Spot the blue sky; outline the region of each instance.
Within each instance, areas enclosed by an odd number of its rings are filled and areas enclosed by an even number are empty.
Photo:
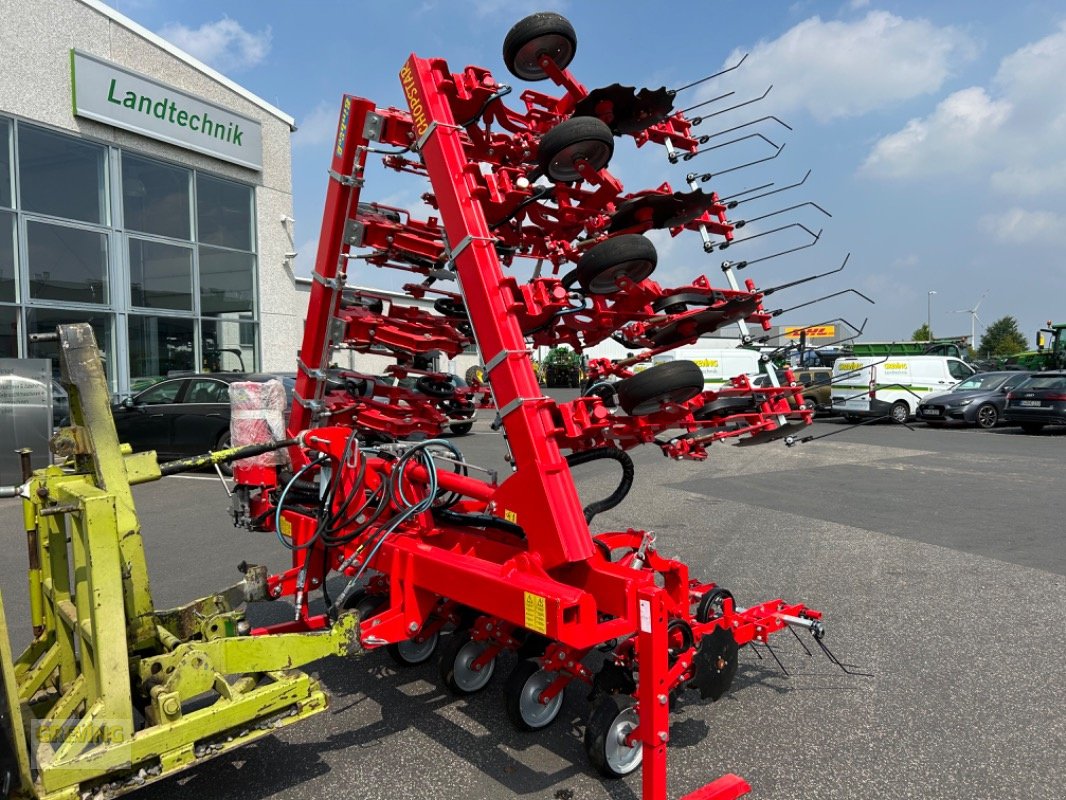
[[[814,170],[803,188],[739,207],[733,217],[746,218],[811,199],[833,214],[830,220],[809,207],[744,228],[741,237],[792,220],[824,233],[817,247],[742,272],[763,288],[836,266],[850,252],[849,268],[839,275],[770,297],[769,308],[789,307],[844,288],[855,288],[877,301],[873,306],[845,296],[779,318],[785,324],[810,324],[840,315],[857,322],[868,316],[867,338],[904,338],[925,321],[930,305],[936,334],[969,334],[970,316],[954,310],[971,308],[983,297],[978,316],[986,323],[1013,314],[1028,337],[1048,319],[1066,322],[1066,7],[1054,0],[898,2],[856,0],[787,2],[730,0],[679,3],[495,0],[430,0],[389,4],[239,0],[176,3],[159,0],[114,0],[115,8],[182,47],[295,117],[300,130],[293,136],[293,185],[300,272],[308,272],[317,237],[337,107],[344,92],[372,98],[379,106],[404,105],[396,75],[409,52],[446,58],[455,71],[470,63],[486,66],[518,92],[526,88],[502,67],[501,42],[511,25],[532,10],[559,10],[573,22],[580,42],[571,70],[589,88],[614,83],[674,88],[751,55],[740,69],[677,96],[682,106],[734,91],[716,110],[773,89],[763,102],[707,120],[696,132],[709,133],[773,113],[791,125],[791,132],[771,121],[753,127],[786,149],[774,162],[727,175],[707,185],[725,195],[771,181],[783,186]],[[683,189],[686,171],[713,172],[769,154],[765,145],[746,141],[674,167],[650,147],[637,152],[630,141],[620,143],[610,167],[632,192],[666,182]],[[721,284],[721,258],[752,259],[805,242],[795,228],[707,256],[695,235],[654,237],[660,249],[658,280],[680,283],[701,272]],[[372,175],[363,198],[414,207],[425,187],[416,180],[379,171]],[[375,270],[359,283],[395,287],[392,277]]]

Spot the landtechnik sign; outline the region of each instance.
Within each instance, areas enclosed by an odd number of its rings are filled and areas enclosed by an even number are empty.
[[[260,123],[202,99],[130,71],[123,67],[77,50],[71,50],[72,96],[74,114],[138,133],[142,135],[257,170],[262,169],[262,133]]]

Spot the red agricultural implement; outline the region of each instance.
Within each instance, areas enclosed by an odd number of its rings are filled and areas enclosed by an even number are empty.
[[[523,90],[518,110],[503,103],[510,90],[480,66],[453,73],[444,60],[411,56],[398,74],[408,109],[384,108],[357,96],[343,97],[289,429],[291,468],[236,466],[236,520],[254,529],[274,531],[293,552],[292,568],[267,578],[267,595],[295,603],[293,620],[252,631],[257,635],[327,630],[344,609],[358,609],[363,648],[384,648],[402,666],[439,659],[442,684],[459,695],[485,688],[503,651],[518,654],[505,688],[507,715],[523,731],[543,730],[558,716],[567,684],[586,684],[591,705],[584,740],[591,764],[605,776],[619,778],[642,767],[644,800],[665,800],[671,696],[687,687],[714,701],[730,688],[740,649],[790,627],[822,637],[821,612],[779,598],[741,609],[722,586],[693,577],[686,563],[660,555],[652,532],[632,529],[592,532],[593,517],[620,504],[632,485],[634,465],[626,451],[647,442],[672,458],[705,459],[709,444],[726,438],[744,444],[783,439],[812,420],[794,380],[755,389],[743,376],[712,392],[694,363],[673,360],[634,371],[654,357],[733,323],[769,330],[771,315],[753,281],[714,287],[705,276],[673,288],[651,281],[657,258],[648,230],[700,236],[705,253],[734,241],[726,206],[714,192],[659,187],[629,193],[607,169],[618,136],[665,148],[672,162],[699,151],[686,115],[673,110],[673,93],[614,86],[588,92],[567,69],[577,44],[573,28],[558,14],[535,14],[513,27],[503,46],[507,67],[519,80],[552,82],[560,95]],[[429,353],[455,354],[476,343],[513,470],[501,480],[467,462],[452,442],[433,438],[476,401],[424,365]],[[610,336],[642,352],[626,362],[592,361],[592,377],[615,379],[611,405],[595,394],[560,403],[541,391],[531,363],[533,346],[567,344],[582,351]],[[432,216],[423,218],[365,201],[367,159],[372,155],[421,182]],[[351,288],[365,263],[422,276],[406,288],[413,297],[433,298],[435,313],[391,303]],[[622,480],[610,497],[583,507],[569,468],[601,458],[621,464]],[[330,366],[339,347],[395,357],[394,378],[416,378],[414,390]],[[685,796],[690,800],[737,798],[749,789],[743,780],[728,775]],[[321,615],[311,613],[308,598],[339,574],[347,582]]]

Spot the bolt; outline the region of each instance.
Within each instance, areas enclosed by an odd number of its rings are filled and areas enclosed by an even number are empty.
[[[180,710],[180,705],[176,697],[168,697],[162,704],[162,710],[165,715],[170,716],[176,715]]]
[[[280,585],[276,585],[273,591],[273,596],[277,597],[281,597],[282,590]]]
[[[318,586],[319,584],[319,579],[315,578],[312,578],[311,583],[312,586]]]
[[[667,743],[667,734],[664,730],[658,734],[659,741],[663,743]]]
[[[667,696],[664,694],[660,694],[656,696],[660,705],[665,705],[667,702]]]
[[[417,623],[412,621],[408,626],[408,630],[413,633],[418,630],[418,626],[419,627]]]

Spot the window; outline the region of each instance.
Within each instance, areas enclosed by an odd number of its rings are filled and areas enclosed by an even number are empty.
[[[251,187],[197,173],[197,238],[200,243],[248,251],[253,250],[252,221],[252,194]]]
[[[192,276],[192,249],[159,242],[138,240],[131,237],[129,241],[129,272],[131,305],[140,307],[191,311],[193,307]]]
[[[146,316],[131,314],[128,319],[130,374],[131,380],[146,378],[160,378],[179,372],[195,372],[193,347],[194,337],[194,321],[190,319],[161,316]]]
[[[107,237],[105,233],[30,220],[27,224],[27,246],[30,280],[30,296],[35,299],[45,299],[84,303],[108,303],[108,262]]]
[[[159,383],[138,394],[135,398],[135,405],[155,405],[170,404],[175,401],[185,380],[171,380]]]
[[[122,182],[124,225],[129,230],[183,240],[191,240],[190,170],[185,169],[123,153],[122,160]]]
[[[184,403],[229,403],[229,385],[221,381],[201,379],[190,380]]]
[[[233,371],[244,372],[254,370],[256,350],[255,341],[255,324],[250,321],[235,321],[208,319],[203,319],[201,323],[203,364],[202,370],[206,372]]]
[[[948,360],[948,369],[951,376],[957,380],[964,379],[974,374],[974,370],[968,366],[963,362],[955,360]]]
[[[18,133],[19,175],[21,210],[45,214],[95,224],[107,224],[107,150],[103,146],[22,124]]]
[[[16,215],[9,212],[0,212],[0,301],[14,302],[16,298],[15,287],[17,267],[16,242]]]
[[[17,308],[10,306],[0,306],[0,357],[9,357],[14,358],[18,357],[18,332],[19,312]]]
[[[93,329],[97,344],[103,354],[105,371],[113,382],[112,315],[108,313],[41,308],[28,308],[26,317],[27,321],[26,329],[28,333],[55,333],[58,324],[89,323]],[[26,356],[30,358],[52,358],[53,373],[57,373],[59,367],[57,342],[53,341],[29,343]]]
[[[11,153],[11,123],[6,119],[0,118],[0,207],[9,208],[13,205],[12,201],[13,193],[12,186]]]
[[[245,312],[250,316],[253,309],[254,255],[201,246],[199,250],[199,268],[201,316],[216,316]]]

